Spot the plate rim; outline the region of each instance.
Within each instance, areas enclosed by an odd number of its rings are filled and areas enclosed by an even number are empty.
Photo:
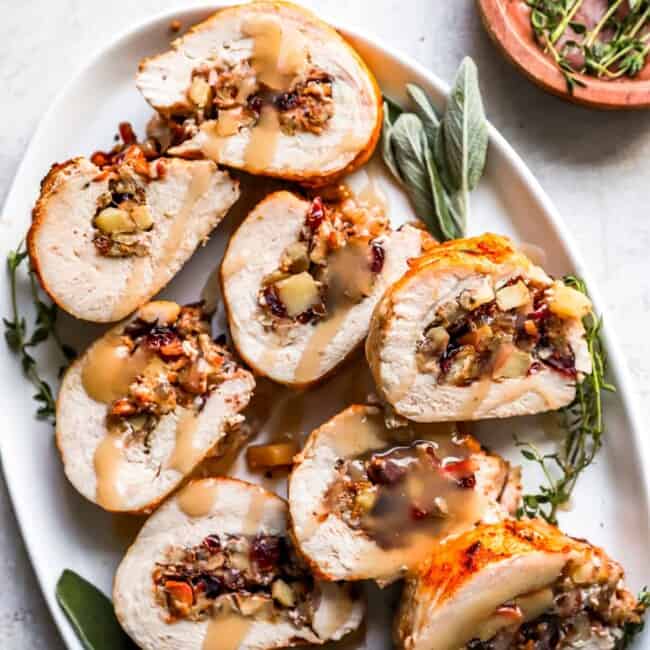
[[[555,205],[517,151],[490,122],[488,126],[490,146],[497,148],[507,161],[515,167],[527,189],[544,211],[549,226],[563,243],[577,273],[585,279],[593,302],[603,319],[602,333],[611,371],[616,375],[617,390],[622,406],[630,422],[632,433],[630,441],[639,461],[640,474],[643,480],[643,496],[646,503],[650,502],[650,441],[642,436],[641,418],[630,370],[617,338],[613,331],[599,290],[583,261],[581,253]],[[35,143],[41,138],[51,114],[55,112],[79,78],[99,62],[108,52],[136,34],[149,29],[156,23],[176,17],[179,13],[210,12],[241,3],[236,0],[224,0],[213,3],[193,3],[186,6],[178,6],[155,13],[124,29],[96,49],[62,86],[50,105],[40,118],[13,177],[0,216],[0,227],[12,221],[5,216],[19,191],[19,180],[34,158]],[[76,635],[64,614],[58,606],[55,594],[47,592],[42,567],[33,548],[37,541],[27,536],[24,522],[28,514],[25,509],[16,507],[21,500],[11,479],[13,472],[5,461],[5,449],[2,435],[0,437],[0,458],[10,501],[30,563],[34,571],[39,588],[62,640],[67,648],[81,647]],[[425,78],[441,95],[448,96],[450,86],[435,73],[409,55],[387,45],[371,30],[356,26],[344,27],[332,15],[331,9],[314,12],[343,35],[365,43]]]

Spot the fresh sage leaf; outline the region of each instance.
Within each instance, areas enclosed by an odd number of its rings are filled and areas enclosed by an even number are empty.
[[[447,193],[441,180],[439,171],[436,165],[433,154],[430,148],[425,149],[425,159],[435,210],[437,217],[437,222],[432,233],[438,240],[443,241],[458,238],[464,236],[457,221]]]
[[[384,101],[383,114],[383,125],[381,137],[381,144],[383,160],[390,171],[397,181],[402,183],[402,181],[393,150],[391,140],[391,135],[393,124],[391,117],[391,110],[387,101]]]
[[[406,84],[407,91],[415,107],[415,111],[422,121],[429,145],[429,147],[433,147],[440,127],[440,122],[428,97],[422,88],[414,84]]]
[[[477,186],[485,166],[488,141],[488,130],[478,80],[478,74],[476,66],[470,58],[466,57],[461,64],[453,86],[442,122],[442,128],[444,132],[444,147],[446,163],[453,189],[466,194]]]
[[[417,115],[410,113],[403,113],[396,121],[391,131],[391,142],[400,173],[405,182],[405,186],[413,203],[417,216],[425,222],[429,228],[435,228],[434,217],[435,213],[426,162],[426,153],[428,145],[422,122]]]
[[[56,594],[57,600],[73,627],[85,650],[137,650],[137,647],[122,629],[115,615],[112,603],[102,592],[93,585],[74,572],[66,569],[60,577],[56,587]]]

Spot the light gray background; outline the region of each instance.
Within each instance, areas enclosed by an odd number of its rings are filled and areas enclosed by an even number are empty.
[[[647,162],[650,151],[650,112],[618,113],[596,112],[568,105],[539,91],[502,60],[482,30],[474,0],[306,0],[302,3],[350,26],[370,30],[388,44],[412,56],[449,82],[462,56],[469,53],[479,64],[482,88],[489,117],[521,155],[558,206],[579,245],[588,267],[596,278],[635,380],[643,414],[650,421],[650,221],[649,216],[650,188]],[[154,13],[185,4],[182,0],[0,0],[0,205],[4,201],[15,171],[38,121],[63,84],[74,74],[88,56],[122,30]],[[62,650],[62,645],[39,591],[20,536],[0,472],[0,628],[4,650],[35,648]],[[43,543],[47,544],[47,531],[43,531]],[[0,435],[11,435],[11,431],[1,430]]]

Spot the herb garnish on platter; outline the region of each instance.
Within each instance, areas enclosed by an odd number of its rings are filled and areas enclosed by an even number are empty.
[[[425,92],[418,85],[408,84],[407,91],[413,103],[415,112],[406,112],[388,98],[384,104],[384,123],[382,135],[382,155],[387,166],[396,179],[403,185],[412,201],[417,215],[440,242],[465,236],[467,216],[469,212],[469,193],[477,186],[485,167],[488,142],[488,130],[478,80],[477,67],[470,58],[465,58],[457,73],[444,114],[439,118]]]
[[[602,395],[605,391],[615,391],[615,387],[606,381],[607,359],[601,338],[602,318],[592,312],[583,319],[586,341],[592,364],[592,372],[576,385],[576,395],[573,402],[559,411],[566,435],[559,449],[555,453],[543,454],[531,443],[517,440],[517,446],[522,448],[522,453],[525,458],[538,464],[544,475],[547,485],[540,485],[538,493],[524,495],[523,504],[518,513],[520,517],[541,517],[550,523],[557,524],[557,510],[563,505],[568,503],[580,475],[594,460],[602,445],[602,437],[604,433]],[[586,295],[587,289],[584,281],[574,276],[565,276],[564,283]]]
[[[75,351],[61,340],[56,329],[58,309],[55,304],[45,302],[41,299],[37,280],[31,268],[27,270],[32,300],[36,310],[36,318],[33,331],[29,333],[25,317],[21,315],[17,298],[17,288],[20,268],[29,256],[22,241],[17,249],[9,252],[7,259],[7,269],[9,274],[12,311],[11,319],[3,318],[5,333],[5,339],[8,345],[20,358],[23,371],[37,391],[33,396],[38,405],[36,413],[38,418],[54,421],[55,415],[55,399],[50,385],[41,375],[31,350],[50,338],[54,340],[66,362],[60,369],[60,375],[76,355]]]
[[[586,22],[579,12],[589,0],[525,0],[531,9],[530,17],[531,27],[540,46],[551,55],[565,77],[569,92],[573,93],[576,86],[586,86],[575,74],[584,74],[608,80],[624,77],[634,77],[645,67],[650,49],[650,2],[646,0],[613,0],[599,19]]]

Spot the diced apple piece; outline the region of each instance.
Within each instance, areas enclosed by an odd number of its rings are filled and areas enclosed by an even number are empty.
[[[284,606],[289,608],[295,606],[295,595],[291,586],[281,579],[276,579],[272,585],[272,598]]]
[[[308,269],[310,263],[308,249],[306,242],[297,241],[288,246],[283,255],[282,261],[281,265],[292,273],[300,273]]]
[[[160,325],[170,325],[176,321],[180,313],[181,308],[176,302],[161,300],[159,301],[153,301],[146,304],[140,308],[137,314],[138,318],[148,323],[157,323]]]
[[[450,338],[449,334],[444,327],[431,327],[424,335],[425,341],[424,339],[423,351],[434,356],[439,356],[444,352],[448,345]]]
[[[202,108],[206,107],[210,101],[211,97],[211,88],[207,81],[201,77],[196,76],[192,82],[189,92],[189,98],[197,107]]]
[[[138,205],[132,209],[130,216],[134,221],[138,229],[143,231],[148,230],[153,226],[153,219],[149,208],[145,205]]]
[[[521,280],[516,283],[499,289],[496,294],[497,305],[501,311],[508,311],[526,305],[530,300],[530,293],[527,287]]]
[[[137,228],[135,222],[126,210],[112,207],[107,207],[100,212],[95,219],[95,226],[104,233],[108,234],[121,233],[131,233],[135,232]]]
[[[374,506],[377,499],[377,492],[371,485],[360,490],[355,497],[355,507],[364,513],[370,512]]]
[[[477,329],[468,333],[459,339],[459,342],[464,345],[471,345],[478,349],[487,343],[493,336],[493,331],[489,325],[483,325]]]
[[[525,376],[528,372],[532,361],[532,357],[529,353],[519,349],[512,344],[503,344],[498,350],[492,374],[493,378],[498,379],[518,378]]]
[[[306,272],[301,272],[275,284],[279,298],[286,308],[289,317],[294,317],[305,312],[311,307],[319,302],[320,298],[318,285],[310,274]]]
[[[463,291],[459,299],[460,305],[465,309],[471,311],[476,309],[482,305],[491,302],[495,296],[494,290],[490,282],[486,279],[480,284],[474,288]]]
[[[551,312],[561,318],[583,318],[592,310],[592,304],[588,297],[582,293],[572,288],[567,286],[561,281],[556,281],[548,293],[548,304]]]
[[[299,452],[299,447],[295,441],[285,441],[287,442],[274,443],[262,445],[252,445],[247,448],[246,455],[247,463],[251,469],[282,467],[292,466],[293,462],[293,457]]]

